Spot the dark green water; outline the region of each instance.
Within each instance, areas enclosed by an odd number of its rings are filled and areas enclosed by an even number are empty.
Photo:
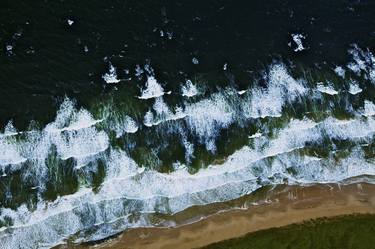
[[[77,242],[102,239],[130,227],[157,225],[146,218],[148,213],[172,214],[194,205],[202,205],[238,198],[261,187],[280,183],[335,182],[361,175],[375,175],[373,138],[375,130],[375,58],[372,53],[375,48],[375,1],[173,1],[14,1],[2,0],[0,4],[0,225],[0,248],[48,248],[67,239]]]

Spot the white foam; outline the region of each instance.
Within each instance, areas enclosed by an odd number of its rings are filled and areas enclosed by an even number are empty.
[[[110,62],[109,65],[109,72],[102,75],[103,80],[108,84],[113,84],[118,83],[121,81],[118,78],[116,69]]]
[[[199,64],[199,62],[197,58],[195,57],[192,58],[192,63],[195,65]]]
[[[302,51],[306,49],[303,45],[302,39],[303,41],[306,37],[304,35],[300,34],[292,34],[291,36],[297,47],[294,50],[294,52],[297,52]]]
[[[234,111],[231,107],[227,102],[225,98],[222,94],[217,93],[212,95],[210,99],[205,99],[193,104],[187,105],[185,109],[185,112],[187,116],[186,119],[187,124],[192,132],[198,136],[199,140],[212,150],[215,147],[212,147],[212,140],[214,140],[218,134],[218,131],[229,126],[234,120]]]
[[[146,83],[146,88],[142,91],[141,96],[137,97],[140,99],[145,99],[156,98],[164,95],[164,90],[163,88],[157,81],[153,76],[149,76]]]
[[[307,88],[305,86],[305,82],[301,80],[296,80],[289,75],[284,65],[280,64],[271,65],[267,78],[267,87],[266,89],[258,87],[253,88],[250,93],[242,104],[244,112],[244,116],[247,118],[263,118],[268,116],[275,117],[281,117],[282,109],[285,103],[290,103],[303,96],[308,92]]]
[[[148,111],[147,111],[144,117],[144,121],[143,122],[145,126],[150,127],[151,127],[153,126],[158,124],[162,121],[159,121],[159,123],[155,123],[154,118],[154,116],[151,110],[150,110]]]
[[[7,52],[12,52],[13,48],[13,46],[11,45],[7,45],[6,48]]]
[[[328,84],[329,85],[325,85],[321,82],[318,82],[317,85],[317,90],[320,92],[330,95],[337,95],[338,93],[339,92],[335,90],[332,85]]]
[[[19,134],[13,124],[12,121],[9,121],[5,127],[4,129],[4,133],[2,135],[0,132],[0,138],[5,137],[18,135]]]
[[[346,72],[344,68],[340,66],[337,66],[334,70],[337,75],[343,78],[345,78],[345,72]]]
[[[366,100],[364,102],[364,106],[363,115],[369,117],[375,115],[375,104],[373,102]]]
[[[63,160],[73,157],[74,158],[83,158],[92,156],[104,151],[108,148],[109,142],[107,134],[103,131],[98,132],[95,128],[87,128],[87,129],[76,131],[72,133],[69,133],[58,136],[51,137],[52,141],[56,146],[58,154],[60,155]]]
[[[368,79],[373,83],[375,83],[375,58],[371,51],[367,50],[365,51],[360,48],[355,44],[354,44],[352,49],[349,50],[349,52],[352,56],[353,60],[352,62],[348,63],[347,67],[353,72],[358,75],[362,73],[364,73],[367,79]]]
[[[356,82],[352,81],[349,86],[349,90],[348,92],[353,95],[354,95],[358,94],[362,92],[362,90]]]
[[[55,121],[50,123],[41,131],[34,130],[26,132],[17,132],[11,124],[8,124],[4,134],[0,138],[0,145],[2,148],[0,154],[0,163],[3,165],[10,164],[14,165],[25,162],[28,160],[37,163],[34,167],[41,174],[45,172],[46,167],[45,162],[52,147],[55,147],[58,155],[61,159],[65,160],[69,158],[73,158],[81,160],[85,160],[105,150],[109,147],[109,140],[107,134],[103,131],[98,131],[94,126],[103,120],[95,120],[87,110],[83,109],[77,111],[72,101],[65,99],[57,113]],[[19,141],[9,135],[17,135],[22,134],[23,138]]]
[[[189,141],[186,140],[188,139],[184,139],[183,142],[183,144],[185,148],[185,160],[188,164],[190,163],[192,158],[194,158],[194,144],[189,142]]]
[[[99,123],[103,121],[102,119],[98,120],[95,120],[92,116],[87,110],[83,109],[81,109],[78,113],[74,115],[73,120],[72,120],[70,125],[59,130],[60,132],[67,131],[72,131],[76,130],[76,131],[94,126]]]
[[[254,133],[253,135],[249,136],[250,139],[254,138],[258,138],[262,136],[262,133],[258,132]]]
[[[191,176],[185,171],[181,171],[174,175],[165,175],[154,172],[133,173],[132,160],[117,156],[108,160],[116,165],[110,165],[110,169],[121,167],[119,171],[112,173],[113,178],[104,182],[99,193],[95,194],[87,189],[83,189],[72,195],[60,198],[52,203],[40,203],[35,211],[31,213],[21,207],[16,212],[6,209],[1,213],[13,218],[14,222],[12,236],[6,236],[6,230],[0,232],[0,240],[3,244],[3,249],[19,245],[27,240],[34,245],[41,247],[57,243],[63,237],[77,232],[84,227],[93,227],[94,224],[99,225],[105,222],[110,223],[118,220],[122,217],[126,218],[131,212],[155,212],[155,208],[159,206],[162,213],[171,211],[175,213],[188,206],[212,202],[217,198],[215,192],[210,196],[206,196],[202,200],[201,190],[208,188],[223,188],[220,192],[224,193],[227,188],[236,190],[236,183],[231,183],[235,177],[227,176],[230,185],[220,183],[222,179],[211,178],[208,182],[203,178]],[[124,224],[101,231],[98,236],[107,235],[133,225],[126,219],[122,219]],[[169,196],[170,205],[166,206],[157,204]],[[137,222],[135,226],[145,226],[146,222]],[[140,181],[132,178],[134,173],[140,177]],[[124,208],[122,203],[127,200],[129,205]],[[253,191],[254,187],[248,186],[246,191]],[[237,187],[242,192],[245,187]],[[131,167],[125,167],[128,163]]]
[[[267,157],[276,155],[282,152],[288,151],[304,147],[304,144],[308,141],[319,141],[321,138],[321,134],[317,127],[317,123],[314,122],[308,119],[302,120],[291,120],[289,124],[284,128],[280,131],[278,137],[268,142],[268,147],[264,151],[265,156]]]
[[[14,222],[11,228],[6,228],[0,231],[0,243],[3,248],[20,248],[24,245],[41,248],[46,248],[59,242],[68,236],[83,230],[86,235],[79,240],[99,239],[116,233],[126,228],[152,225],[146,214],[155,212],[167,214],[173,214],[193,205],[201,205],[214,202],[229,200],[251,192],[260,187],[257,182],[258,178],[275,184],[284,182],[285,176],[291,183],[300,182],[305,183],[334,181],[364,174],[375,174],[375,167],[364,160],[362,152],[356,147],[348,157],[336,162],[332,159],[323,159],[301,156],[297,150],[304,147],[306,143],[322,141],[324,135],[330,138],[352,139],[360,138],[364,135],[370,138],[375,130],[374,119],[340,121],[330,118],[320,123],[316,123],[308,119],[300,120],[293,120],[284,128],[277,132],[275,138],[259,147],[256,143],[254,149],[246,146],[232,154],[222,165],[212,165],[193,175],[188,174],[185,167],[181,167],[176,171],[170,174],[163,174],[150,170],[138,171],[138,166],[124,152],[117,150],[112,150],[106,161],[108,170],[106,178],[98,193],[94,194],[90,189],[83,188],[74,194],[62,197],[50,203],[39,202],[35,211],[31,212],[23,205],[16,210],[1,209],[1,217],[9,216]],[[141,214],[139,220],[131,221],[130,216],[133,213]],[[296,175],[290,175],[287,170],[292,166],[296,171]],[[272,156],[275,160],[262,160]]]
[[[27,159],[21,156],[18,145],[17,145],[16,141],[7,139],[5,138],[1,138],[0,141],[0,165],[3,166],[12,165],[10,164],[16,165],[25,162]]]
[[[282,112],[282,108],[284,104],[283,94],[280,90],[276,88],[272,88],[265,90],[259,88],[253,90],[251,94],[251,98],[249,104],[244,106],[245,111],[244,116],[251,118],[264,118],[268,116],[271,117],[280,117]]]
[[[135,120],[130,117],[131,116],[125,115],[125,116],[115,121],[110,125],[110,129],[116,132],[116,138],[118,138],[122,136],[126,133],[135,133],[137,132],[139,128]]]
[[[349,52],[352,55],[354,62],[350,62],[347,66],[350,70],[357,74],[358,74],[362,71],[366,71],[366,63],[365,61],[367,56],[366,55],[364,51],[360,49],[357,45],[354,45],[353,49],[350,49]]]
[[[144,119],[144,125],[148,127],[155,126],[167,121],[176,120],[185,118],[187,114],[184,111],[181,107],[176,107],[174,113],[173,113],[164,101],[162,97],[155,98],[155,102],[153,106],[153,110],[154,110],[156,115],[155,116],[151,110],[150,110],[145,114]]]
[[[135,68],[135,75],[139,80],[141,77],[141,76],[144,72],[144,70],[140,67],[141,66],[137,64]]]
[[[189,97],[189,98],[194,96],[198,94],[198,92],[197,87],[190,81],[192,80],[187,80],[185,84],[181,88],[182,96],[184,96]]]
[[[104,238],[130,227],[157,225],[146,215],[152,213],[173,214],[192,206],[230,200],[252,192],[263,184],[285,183],[285,179],[292,183],[336,182],[347,178],[365,174],[375,175],[375,166],[365,160],[360,147],[363,143],[371,143],[375,132],[375,104],[365,100],[364,109],[357,112],[354,119],[340,120],[330,117],[318,123],[305,118],[301,120],[292,119],[282,128],[272,130],[272,137],[268,137],[267,130],[262,130],[250,136],[252,147],[246,145],[228,157],[222,165],[213,164],[199,170],[194,176],[188,173],[186,165],[176,162],[175,167],[176,171],[169,174],[160,173],[153,170],[139,167],[125,152],[110,146],[108,135],[103,131],[98,130],[103,119],[95,119],[86,109],[77,110],[72,101],[66,99],[61,106],[54,121],[46,126],[42,131],[33,130],[22,134],[23,140],[19,141],[14,138],[19,134],[10,122],[0,139],[0,166],[21,164],[27,160],[32,162],[30,169],[39,172],[36,176],[42,176],[47,168],[45,162],[51,148],[56,147],[57,156],[62,159],[74,158],[76,168],[84,167],[97,157],[106,162],[106,176],[97,193],[85,187],[73,194],[61,197],[52,202],[39,201],[34,211],[29,211],[24,204],[16,210],[1,208],[0,220],[6,217],[12,218],[14,225],[0,229],[0,247],[5,249],[26,246],[38,248],[49,248],[75,233],[81,241]],[[184,107],[177,107],[173,110],[166,104],[161,96],[155,97],[154,104],[144,117],[144,126],[154,126],[171,120],[184,119],[186,126],[176,126],[185,150],[185,159],[187,163],[194,157],[194,144],[189,141],[191,135],[197,136],[200,143],[204,144],[209,151],[216,151],[215,140],[221,130],[227,128],[242,118],[246,119],[281,115],[284,106],[298,100],[309,93],[304,80],[297,80],[289,75],[284,65],[278,64],[272,66],[265,78],[267,83],[265,88],[257,87],[250,89],[240,98],[235,90],[227,89],[195,103],[185,103]],[[312,144],[320,145],[323,141],[332,140],[350,141],[354,147],[349,156],[338,160],[332,157],[324,158],[304,155],[300,150]],[[139,127],[131,117],[121,115],[107,128],[116,132],[116,136],[137,131]],[[288,168],[294,168],[296,173],[290,174]],[[158,96],[149,92],[145,96]]]
[[[198,136],[199,140],[212,150],[214,150],[214,140],[220,130],[227,127],[237,119],[244,118],[263,118],[268,116],[277,117],[281,116],[282,109],[285,103],[291,103],[305,95],[308,91],[303,80],[294,80],[288,73],[284,65],[280,64],[276,64],[271,67],[267,76],[268,87],[266,89],[256,88],[245,91],[250,93],[244,96],[243,100],[235,96],[233,90],[227,89],[220,93],[211,94],[211,97],[194,103],[186,103],[185,110],[181,108],[172,113],[161,99],[157,98],[153,107],[155,113],[150,110],[144,115],[144,125],[148,127],[158,125],[165,121],[180,119],[187,117],[186,121],[191,132]],[[236,116],[238,115],[234,109],[239,106],[243,109],[243,113],[238,113],[242,116]]]
[[[58,153],[62,159],[72,158],[83,158],[95,155],[107,149],[109,145],[108,135],[103,131],[98,131],[94,126],[98,123],[103,121],[101,119],[96,121],[87,110],[81,109],[78,113],[73,104],[69,99],[65,99],[57,113],[55,121],[47,125],[45,129],[46,133],[42,134],[48,140],[47,145],[48,147],[48,143],[55,145]]]

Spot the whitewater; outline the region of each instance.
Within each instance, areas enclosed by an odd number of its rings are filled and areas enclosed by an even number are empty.
[[[33,127],[25,131],[18,131],[10,121],[0,135],[0,167],[3,177],[21,172],[21,178],[32,182],[38,194],[36,205],[31,207],[23,202],[15,208],[3,207],[0,211],[0,248],[49,248],[70,240],[76,243],[99,240],[133,227],[155,226],[159,223],[151,218],[153,214],[173,215],[195,205],[203,205],[235,199],[251,193],[264,186],[282,184],[339,183],[358,176],[375,176],[374,158],[371,153],[375,130],[375,104],[365,93],[365,89],[375,83],[375,59],[370,51],[354,46],[348,52],[353,58],[348,64],[333,68],[332,72],[342,79],[340,86],[330,80],[313,82],[303,78],[293,77],[286,63],[272,63],[263,74],[267,85],[252,85],[244,92],[228,87],[204,96],[196,81],[187,80],[178,92],[165,92],[166,87],[161,84],[152,73],[148,75],[145,85],[134,99],[145,102],[148,109],[137,118],[130,113],[119,112],[114,114],[110,104],[99,110],[91,110],[77,107],[75,101],[67,97],[62,102],[53,121],[42,127]],[[164,172],[146,165],[137,163],[129,154],[126,147],[120,146],[113,141],[141,133],[157,133],[162,144],[165,136],[172,134],[177,136],[184,151],[185,162],[175,161],[171,172]],[[247,129],[247,142],[228,156],[221,162],[204,165],[195,172],[191,172],[189,164],[194,158],[199,146],[213,155],[219,150],[217,142],[223,132],[232,129],[237,125]],[[43,198],[42,193],[48,189],[47,182],[51,177],[51,170],[60,167],[72,167],[73,171],[83,174],[76,191],[50,200]],[[92,187],[86,178],[90,172],[99,170],[99,162],[104,164],[105,177],[96,189]],[[123,84],[117,77],[115,68],[110,64],[109,72],[102,76],[108,84]],[[345,101],[346,116],[333,115],[337,104]],[[164,98],[174,94],[182,101],[170,107]],[[303,106],[304,114],[295,117],[289,110]],[[247,124],[255,121],[257,130],[252,132]],[[361,102],[360,106],[352,105],[351,101]],[[321,115],[309,115],[315,112]]]

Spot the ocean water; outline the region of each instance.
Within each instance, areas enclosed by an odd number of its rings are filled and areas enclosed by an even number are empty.
[[[192,206],[232,200],[251,193],[260,187],[278,184],[338,183],[354,177],[367,176],[369,182],[375,174],[375,156],[373,143],[375,131],[375,2],[371,1],[203,1],[41,1],[3,0],[0,6],[0,248],[48,248],[67,242],[77,243],[103,239],[132,227],[155,226],[158,222],[151,218],[152,214],[174,214]]]

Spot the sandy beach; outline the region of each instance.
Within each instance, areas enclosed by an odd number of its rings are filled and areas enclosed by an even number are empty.
[[[168,228],[142,228],[129,230],[116,237],[99,244],[91,245],[69,246],[69,248],[95,248],[128,249],[132,248],[157,249],[174,249],[179,248],[184,249],[201,247],[216,242],[232,238],[239,237],[248,233],[274,227],[279,227],[321,217],[333,217],[343,215],[359,213],[375,213],[375,185],[364,183],[353,183],[355,184],[343,185],[333,184],[306,186],[279,186],[273,189],[264,190],[259,193],[226,203],[223,209],[223,204],[213,204],[209,207],[197,207],[186,210],[173,216],[176,225]],[[194,219],[186,219],[194,213],[198,214]],[[218,211],[227,208],[227,211]],[[206,217],[202,219],[204,212]],[[233,208],[228,210],[229,205]],[[184,224],[181,220],[188,222]]]

